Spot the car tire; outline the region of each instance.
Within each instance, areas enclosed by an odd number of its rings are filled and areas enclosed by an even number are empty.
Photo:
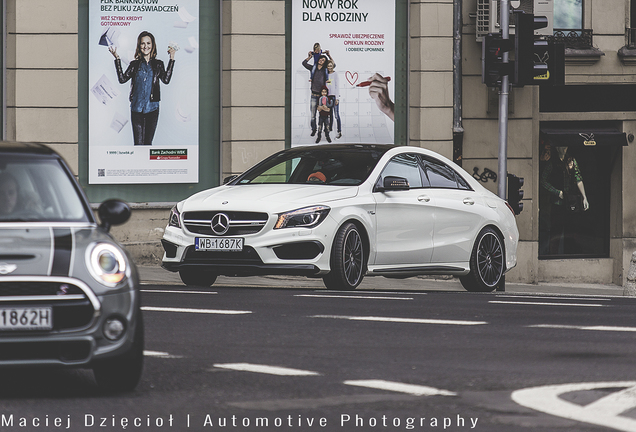
[[[502,239],[494,229],[486,227],[478,235],[473,248],[470,260],[470,274],[460,277],[460,281],[466,290],[472,292],[490,292],[496,289],[500,284],[504,283],[505,261],[505,253]]]
[[[366,267],[366,254],[363,243],[361,234],[357,226],[352,223],[345,223],[338,231],[334,239],[331,254],[331,271],[323,279],[325,286],[330,289],[339,290],[354,290],[363,280]]]
[[[216,280],[217,276],[215,274],[198,270],[180,270],[179,273],[180,278],[184,284],[190,286],[194,286],[209,287],[213,285]]]
[[[103,390],[109,393],[128,392],[134,390],[140,380],[142,373],[144,356],[143,352],[144,348],[144,331],[143,318],[139,310],[132,346],[128,352],[120,356],[99,361],[93,367],[93,373],[98,386]]]

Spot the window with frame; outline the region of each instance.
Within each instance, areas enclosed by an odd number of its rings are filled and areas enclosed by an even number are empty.
[[[553,29],[563,29],[578,30],[583,28],[583,0],[554,0]]]
[[[457,189],[470,189],[470,188],[466,181],[462,178],[450,167],[442,162],[430,157],[422,157],[422,164],[427,178],[430,183],[430,187],[436,188]]]
[[[381,176],[382,180],[388,176],[393,176],[406,178],[409,184],[410,188],[422,188],[423,186],[420,166],[416,155],[412,154],[401,154],[392,158],[388,163],[383,171]]]
[[[636,0],[630,0],[630,21],[628,33],[628,47],[632,47],[636,46]]]

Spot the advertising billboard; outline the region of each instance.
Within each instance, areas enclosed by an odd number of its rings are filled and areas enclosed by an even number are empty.
[[[331,142],[354,143],[394,143],[394,95],[395,73],[395,0],[292,0],[292,90],[291,124],[292,146]]]
[[[129,0],[103,0],[89,2],[89,184],[197,183],[198,179],[199,147],[199,0]]]

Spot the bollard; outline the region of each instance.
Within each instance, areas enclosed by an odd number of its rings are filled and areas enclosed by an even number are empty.
[[[624,289],[623,296],[636,296],[636,251],[632,255],[629,268],[624,285]]]

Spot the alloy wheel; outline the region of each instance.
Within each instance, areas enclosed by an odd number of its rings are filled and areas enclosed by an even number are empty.
[[[503,250],[500,239],[493,232],[487,232],[481,239],[478,246],[477,263],[479,276],[485,285],[493,287],[500,281],[504,266]]]
[[[356,286],[358,283],[362,275],[364,258],[364,253],[362,241],[358,232],[356,229],[349,231],[345,240],[345,245],[343,253],[344,267],[345,276],[348,282],[352,286]]]

